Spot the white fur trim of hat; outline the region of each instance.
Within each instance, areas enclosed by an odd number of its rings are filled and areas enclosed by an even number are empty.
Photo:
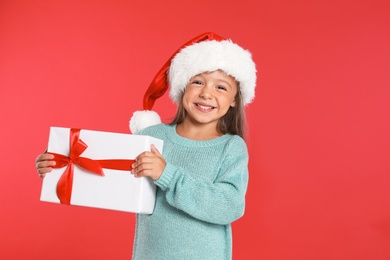
[[[194,76],[204,72],[210,72],[220,70],[233,77],[239,82],[240,90],[242,94],[244,105],[250,104],[255,95],[256,79],[256,66],[252,59],[251,53],[229,40],[218,41],[214,40],[201,42],[185,47],[173,58],[169,69],[168,76],[170,87],[170,96],[175,103],[179,103],[181,95],[189,81]]]

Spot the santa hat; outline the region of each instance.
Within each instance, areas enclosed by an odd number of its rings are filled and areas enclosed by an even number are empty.
[[[200,35],[189,41],[179,48],[164,65],[156,75],[151,83],[144,96],[143,103],[144,111],[135,111],[130,121],[130,130],[135,133],[149,126],[161,123],[161,119],[157,113],[151,110],[156,100],[164,94],[170,84],[170,96],[173,101],[178,104],[186,86],[192,77],[201,73],[221,70],[228,75],[233,77],[238,81],[244,105],[249,104],[253,99],[255,95],[256,77],[256,67],[249,51],[245,50],[231,41],[213,33],[209,32]]]

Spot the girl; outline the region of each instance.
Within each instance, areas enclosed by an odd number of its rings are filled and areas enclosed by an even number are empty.
[[[133,165],[132,174],[137,177],[146,176],[152,178],[157,187],[155,210],[151,215],[137,214],[133,256],[134,260],[178,259],[219,260],[232,258],[232,238],[231,223],[243,216],[248,178],[248,156],[246,144],[243,139],[244,113],[244,106],[253,100],[256,80],[256,69],[250,53],[239,46],[212,33],[206,33],[185,44],[169,61],[167,67],[159,72],[154,79],[164,77],[168,69],[168,82],[170,86],[170,96],[178,105],[176,116],[170,124],[159,124],[147,127],[143,130],[133,129],[142,118],[135,113],[131,121],[132,131],[142,135],[148,135],[164,140],[164,150],[162,155],[152,146],[151,151],[140,154]],[[152,105],[157,97],[162,95],[167,87],[167,83],[165,79],[159,84],[151,84],[145,96]],[[44,154],[37,157],[37,169],[41,177],[50,172],[53,165],[50,155]],[[160,94],[150,96],[151,92]]]

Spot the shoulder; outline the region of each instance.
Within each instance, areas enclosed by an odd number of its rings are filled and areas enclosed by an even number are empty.
[[[159,135],[166,132],[171,127],[170,125],[162,124],[156,124],[158,125],[154,125],[147,127],[144,129],[136,133],[138,135],[147,135],[152,136]]]
[[[233,156],[231,157],[242,156],[247,157],[248,155],[248,151],[247,146],[244,140],[244,139],[237,135],[227,135],[228,137],[226,140],[225,146],[224,149],[227,157]]]
[[[245,140],[241,137],[237,135],[227,135],[230,137],[227,140],[227,144],[230,146],[242,149],[247,149],[247,146]]]

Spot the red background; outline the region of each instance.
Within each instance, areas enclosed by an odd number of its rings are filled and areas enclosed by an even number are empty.
[[[129,133],[128,121],[134,110],[142,109],[142,96],[154,75],[172,53],[183,43],[202,32],[211,31],[230,38],[252,52],[259,70],[255,101],[247,107],[250,135],[248,142],[250,153],[250,179],[245,216],[234,224],[234,259],[390,259],[390,176],[389,172],[390,122],[389,104],[390,30],[389,1],[364,0],[312,1],[263,0],[221,1],[42,1],[1,0],[0,5],[0,114],[1,118],[0,245],[0,259],[127,259],[131,257],[135,215],[127,213],[39,202],[41,182],[36,173],[34,162],[37,155],[45,150],[50,125]],[[175,109],[167,95],[157,101],[155,108],[166,122],[173,116]]]

